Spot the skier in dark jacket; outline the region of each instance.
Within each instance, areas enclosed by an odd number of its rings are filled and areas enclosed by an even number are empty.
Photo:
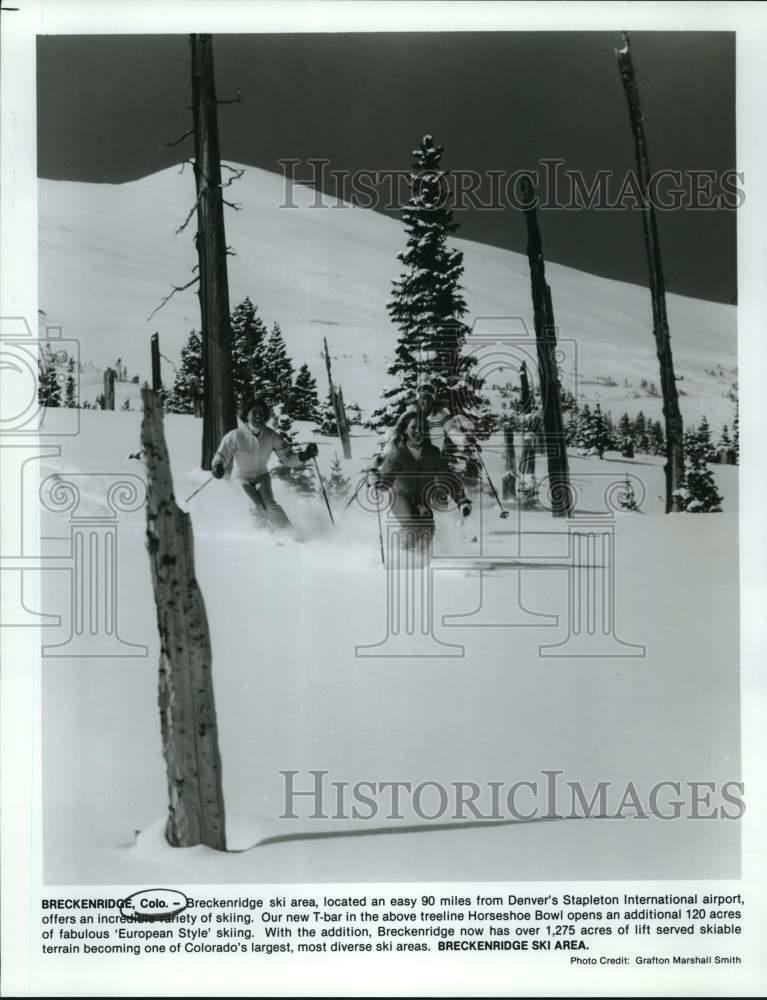
[[[375,480],[393,491],[392,514],[408,529],[403,536],[403,546],[414,547],[417,536],[426,537],[430,543],[435,529],[434,508],[445,507],[449,498],[454,500],[465,517],[471,512],[471,502],[465,495],[458,476],[447,467],[438,448],[427,439],[422,424],[417,415],[407,413],[399,422],[394,436],[379,466],[373,473]]]

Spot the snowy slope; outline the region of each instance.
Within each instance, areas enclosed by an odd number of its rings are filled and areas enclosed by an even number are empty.
[[[255,533],[243,497],[231,482],[209,484],[188,506],[195,532],[195,561],[210,623],[231,854],[170,850],[159,835],[167,806],[157,707],[158,638],[141,511],[119,516],[119,631],[124,640],[148,646],[148,657],[43,660],[43,759],[46,879],[52,882],[233,882],[392,879],[675,878],[737,875],[739,863],[739,825],[727,822],[563,821],[404,831],[389,823],[372,835],[364,822],[282,822],[282,770],[328,769],[331,780],[519,781],[558,768],[590,789],[603,779],[648,789],[655,781],[730,781],[739,779],[737,468],[714,467],[726,513],[704,517],[662,515],[662,461],[645,455],[626,462],[611,453],[603,460],[570,456],[585,530],[602,507],[606,480],[635,476],[645,493],[641,513],[615,517],[615,614],[619,638],[648,646],[646,658],[541,658],[538,647],[566,637],[568,524],[539,511],[501,522],[487,494],[464,526],[451,514],[438,518],[437,558],[472,557],[477,533],[489,557],[519,556],[536,564],[516,574],[501,569],[484,579],[462,567],[437,574],[437,616],[456,615],[440,638],[465,647],[463,658],[412,659],[358,658],[354,645],[379,642],[386,634],[387,577],[380,566],[376,517],[353,508],[332,532],[322,502],[274,489],[310,542],[276,548]],[[286,208],[282,178],[249,167],[230,193],[243,210],[226,214],[232,305],[249,294],[268,323],[278,320],[296,363],[307,362],[323,388],[322,338],[326,335],[346,399],[370,408],[377,403],[396,336],[385,310],[405,236],[399,222],[349,206],[312,208],[316,193],[294,188],[295,208]],[[121,186],[40,181],[40,322],[81,340],[83,397],[92,401],[100,390],[100,368],[121,356],[132,374],[148,375],[150,333],[159,330],[163,354],[173,361],[200,316],[193,290],[174,297],[151,322],[146,319],[172,285],[186,282],[195,261],[191,232],[173,236],[194,200],[192,174],[173,169]],[[548,265],[561,339],[577,341],[580,390],[612,411],[660,416],[660,401],[640,391],[640,379],[658,382],[647,290]],[[723,396],[736,378],[735,309],[670,295],[672,338],[686,419],[707,414],[713,426],[732,420],[733,404]],[[41,465],[41,474],[93,474],[86,500],[101,510],[109,475],[144,472],[128,455],[139,443],[138,386],[117,385],[117,406],[131,400],[133,412],[80,411],[81,432]],[[527,261],[521,255],[459,240],[465,255],[469,321],[511,328],[515,316],[531,323]],[[206,479],[199,469],[200,421],[173,415],[166,422],[177,496],[183,499]],[[473,610],[507,611],[515,579],[521,579],[524,608],[560,617],[551,627],[473,627]],[[66,573],[43,573],[43,607],[62,616],[62,625],[45,627],[44,643],[66,641],[71,599]],[[47,555],[66,555],[70,527],[67,514],[45,512],[41,535]],[[357,428],[347,472],[355,481],[375,443]],[[502,452],[489,444],[483,453],[496,482],[502,474]],[[339,442],[320,438],[320,465],[326,472]],[[311,839],[329,829],[349,836]],[[51,431],[66,414],[51,411]],[[263,843],[287,832],[299,839]]]
[[[242,210],[226,212],[227,240],[238,256],[228,258],[232,306],[249,294],[268,323],[278,320],[297,365],[307,361],[321,388],[326,380],[320,353],[326,335],[347,401],[357,400],[366,411],[377,404],[397,335],[385,312],[391,283],[400,273],[396,254],[405,246],[402,224],[369,210],[352,207],[298,186],[287,190],[282,176],[246,166],[244,176],[225,192]],[[150,334],[159,330],[163,354],[175,363],[190,329],[199,327],[198,301],[193,289],[175,296],[152,320],[146,320],[174,284],[186,284],[196,259],[193,243],[194,219],[183,235],[174,235],[195,200],[191,169],[172,168],[122,186],[40,180],[40,326],[57,325],[81,342],[82,357],[101,367],[121,357],[133,372],[148,374]],[[625,410],[660,417],[660,400],[642,392],[639,381],[659,382],[652,333],[649,293],[644,288],[601,278],[551,263],[547,268],[561,337],[577,342],[579,384],[585,399],[598,400],[617,417]],[[705,411],[714,427],[732,420],[733,406],[723,395],[737,377],[735,307],[669,295],[668,304],[677,373],[683,376],[681,404],[686,417],[694,421]],[[514,316],[532,324],[527,261],[522,255],[458,239],[466,258],[465,291],[471,323]],[[705,372],[720,364],[724,367],[720,377]],[[615,388],[598,383],[599,377],[614,379]],[[522,226],[521,218],[510,215],[509,224]]]
[[[739,865],[739,824],[725,821],[579,820],[471,826],[460,820],[434,826],[406,811],[417,832],[390,821],[283,820],[283,770],[300,770],[305,789],[309,770],[326,769],[329,781],[501,781],[540,780],[543,769],[562,769],[562,780],[581,781],[589,798],[599,780],[648,791],[658,781],[730,781],[739,779],[737,519],[734,514],[665,517],[662,513],[662,470],[657,460],[572,459],[573,480],[581,489],[578,511],[592,531],[605,484],[593,475],[638,476],[647,492],[642,513],[616,517],[616,631],[622,641],[647,645],[641,658],[541,658],[538,646],[565,639],[567,524],[541,512],[502,522],[488,494],[462,529],[453,512],[438,516],[437,558],[473,555],[472,532],[480,533],[491,557],[520,553],[528,564],[554,556],[555,566],[522,571],[524,607],[560,618],[549,627],[476,628],[472,613],[485,602],[501,619],[512,606],[512,576],[500,570],[484,580],[461,569],[440,572],[434,599],[440,639],[466,648],[462,658],[358,658],[354,646],[380,642],[386,635],[387,574],[380,568],[376,516],[335,506],[339,529],[331,530],[320,498],[301,498],[274,484],[291,516],[312,542],[276,548],[254,531],[242,495],[233,483],[211,483],[188,506],[195,533],[195,564],[209,616],[230,852],[170,849],[160,836],[167,807],[157,702],[159,644],[144,536],[144,511],[119,516],[117,615],[122,639],[148,646],[147,658],[44,659],[43,664],[43,779],[45,810],[45,878],[52,883],[184,884],[289,881],[692,878],[737,876]],[[141,464],[126,457],[139,443],[140,413],[84,411],[81,432],[58,458],[45,458],[41,474],[79,472],[93,474],[81,515],[102,510],[107,474],[144,474]],[[166,421],[177,498],[183,499],[206,479],[198,468],[200,420],[171,414]],[[43,629],[46,645],[65,641],[70,625],[67,574],[44,573],[42,608],[62,616],[62,626]],[[42,529],[47,552],[64,555],[69,531],[67,514],[45,513]],[[737,468],[714,469],[729,511],[737,510]],[[356,438],[347,473],[355,478],[371,441]],[[319,465],[326,471],[338,442],[320,439]],[[492,476],[501,475],[501,454],[485,449]],[[465,615],[445,628],[441,615]],[[306,835],[344,833],[324,839]]]

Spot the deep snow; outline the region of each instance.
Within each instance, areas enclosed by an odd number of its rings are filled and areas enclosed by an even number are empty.
[[[123,639],[148,645],[147,658],[43,659],[43,743],[45,879],[53,883],[219,883],[396,880],[588,879],[736,877],[739,870],[739,824],[727,821],[571,820],[435,829],[410,813],[418,832],[396,832],[394,821],[283,820],[283,770],[298,770],[305,788],[309,770],[328,770],[328,781],[541,781],[544,769],[561,769],[563,780],[582,781],[589,796],[598,780],[647,789],[660,780],[730,782],[739,776],[737,468],[715,468],[728,514],[663,516],[660,460],[624,461],[610,454],[607,461],[571,457],[584,527],[601,507],[604,482],[590,479],[592,473],[639,476],[647,491],[642,513],[616,515],[616,619],[619,638],[648,647],[645,658],[541,658],[538,646],[565,638],[566,571],[531,567],[521,573],[525,607],[560,616],[560,626],[545,628],[437,627],[441,640],[466,647],[464,657],[388,659],[355,657],[355,646],[384,639],[387,573],[380,566],[376,518],[353,507],[332,531],[320,498],[301,498],[275,484],[291,516],[311,541],[277,548],[254,531],[244,498],[233,483],[210,483],[188,506],[194,525],[196,567],[209,618],[230,848],[238,853],[170,849],[161,838],[166,801],[157,704],[158,640],[141,511],[119,517],[118,626]],[[546,557],[564,562],[566,525],[543,512],[525,514],[520,535],[514,534],[515,517],[502,522],[487,495],[463,528],[453,512],[440,516],[434,557],[475,557],[477,532],[488,556],[519,555],[529,564]],[[144,473],[141,464],[126,457],[138,448],[140,413],[82,412],[81,434],[66,445],[62,459],[46,459],[42,473],[93,472],[88,500],[97,508],[109,474]],[[187,497],[206,477],[198,468],[200,421],[172,414],[166,420],[177,497]],[[438,619],[476,609],[481,581],[475,570],[439,573],[434,597]],[[43,631],[46,644],[66,638],[69,592],[63,573],[45,573],[43,607],[63,615],[63,626]],[[503,614],[514,576],[498,570],[485,577],[485,601]],[[47,552],[66,552],[67,515],[46,514],[42,533]],[[289,840],[254,846],[270,837],[328,831],[358,833],[375,827],[374,835]],[[355,480],[373,441],[358,436],[347,472]],[[338,442],[321,439],[319,462],[326,472]],[[500,453],[485,454],[496,482],[502,471]]]
[[[543,770],[558,769],[590,795],[599,780],[646,791],[658,781],[731,781],[739,779],[737,468],[715,467],[725,514],[664,516],[661,459],[640,455],[632,462],[609,453],[603,461],[570,455],[583,531],[598,519],[607,482],[636,476],[645,495],[641,513],[615,515],[616,627],[620,639],[648,648],[643,658],[546,658],[538,650],[567,636],[567,526],[541,510],[502,522],[488,494],[465,525],[452,513],[439,516],[434,562],[455,567],[435,574],[434,607],[440,641],[465,647],[463,657],[387,659],[355,656],[355,646],[379,642],[386,634],[387,573],[381,568],[376,515],[353,508],[331,529],[323,503],[275,488],[308,543],[279,546],[255,532],[246,501],[233,483],[210,483],[191,502],[197,571],[210,620],[230,853],[169,849],[161,836],[167,801],[157,705],[158,638],[141,511],[119,515],[118,624],[123,640],[148,646],[146,658],[43,658],[43,746],[45,877],[50,883],[238,883],[280,881],[575,879],[734,877],[739,871],[739,824],[727,821],[565,820],[477,827],[458,820],[442,830],[407,813],[408,833],[385,821],[283,820],[283,771],[328,770],[327,781],[541,781]],[[227,213],[231,304],[249,294],[267,323],[279,322],[296,366],[307,361],[324,397],[326,380],[321,351],[325,335],[345,397],[369,410],[378,404],[396,337],[385,310],[405,236],[400,222],[294,187],[290,209],[281,177],[250,167],[229,191],[243,211]],[[195,260],[191,231],[174,236],[193,201],[192,173],[174,168],[119,187],[40,180],[40,323],[81,341],[82,400],[93,401],[101,390],[101,369],[121,356],[132,374],[148,375],[150,333],[160,331],[165,381],[200,313],[193,289],[174,297],[153,319],[146,319],[174,283],[187,282]],[[660,400],[641,390],[640,380],[658,383],[648,290],[548,264],[560,342],[574,344],[580,401],[599,402],[617,420],[623,411],[660,418]],[[689,423],[706,413],[715,433],[735,415],[727,395],[737,378],[735,308],[669,295],[668,306],[682,412]],[[117,384],[117,412],[80,411],[81,433],[64,441],[62,458],[43,461],[42,473],[88,472],[85,500],[99,511],[111,476],[144,471],[126,456],[139,448],[138,385]],[[527,260],[518,254],[457,239],[465,255],[468,320],[479,332],[532,324]],[[177,497],[186,497],[207,478],[199,469],[200,423],[192,417],[166,418]],[[70,624],[68,575],[43,573],[43,608],[62,615],[62,626],[43,629],[43,643],[62,642]],[[476,628],[478,606],[495,625],[504,620],[519,580],[526,609],[560,617],[555,627]],[[66,514],[44,514],[43,551],[66,557],[70,527]],[[346,473],[355,481],[375,442],[357,428]],[[478,574],[478,550],[491,561],[513,556],[527,565]],[[327,472],[339,442],[320,438],[320,466]],[[497,484],[503,472],[499,447],[484,453]],[[54,431],[64,412],[50,411],[48,429]],[[517,379],[498,370],[489,381]],[[127,398],[134,412],[118,412]]]

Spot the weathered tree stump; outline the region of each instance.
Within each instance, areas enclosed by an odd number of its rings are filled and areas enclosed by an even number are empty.
[[[147,541],[160,637],[159,703],[163,751],[167,771],[169,803],[166,837],[171,846],[187,847],[202,844],[220,850],[226,850],[223,790],[212,677],[212,658],[205,604],[195,577],[191,520],[175,503],[169,459],[164,436],[162,409],[155,393],[145,384],[143,391],[142,447],[147,471]]]
[[[103,394],[104,402],[103,409],[108,410],[115,410],[115,393],[114,389],[116,374],[113,368],[107,367],[104,372],[103,381],[104,390]]]
[[[503,428],[505,448],[505,472],[502,478],[502,499],[507,500],[516,499],[516,465],[514,439],[513,429],[507,421]]]

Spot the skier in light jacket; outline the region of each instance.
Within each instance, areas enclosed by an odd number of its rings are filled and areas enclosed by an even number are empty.
[[[228,471],[233,471],[234,478],[241,480],[243,489],[258,510],[264,513],[270,526],[275,530],[282,530],[291,527],[291,523],[281,506],[275,500],[272,489],[271,478],[267,467],[271,454],[276,454],[280,463],[290,468],[297,468],[317,455],[318,449],[316,443],[309,443],[302,451],[295,453],[288,442],[276,431],[266,423],[270,412],[268,404],[261,398],[246,402],[240,413],[240,426],[224,435],[212,462],[211,471],[214,478],[221,479]]]

